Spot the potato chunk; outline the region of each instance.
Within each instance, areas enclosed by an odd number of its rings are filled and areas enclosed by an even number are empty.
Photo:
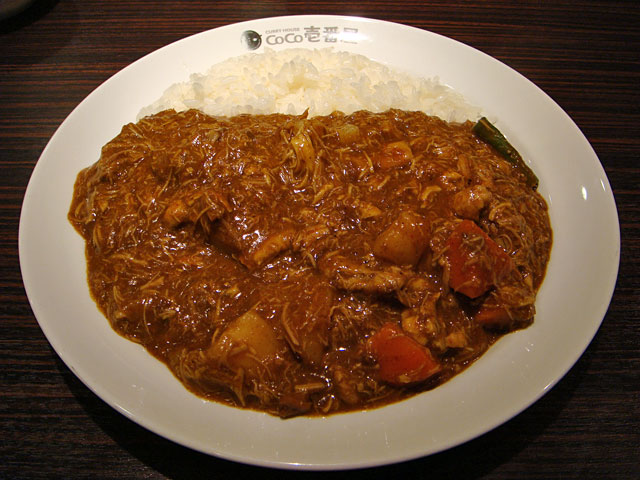
[[[398,265],[414,265],[418,262],[428,243],[429,232],[424,218],[412,212],[402,212],[396,220],[387,227],[376,239],[373,247],[373,251],[376,256],[394,263]]]
[[[214,337],[214,341],[209,350],[211,355],[225,360],[229,367],[235,370],[243,369],[250,374],[259,372],[262,365],[275,358],[281,350],[283,343],[278,338],[272,326],[260,315],[254,310],[250,310],[234,320],[218,338]]]

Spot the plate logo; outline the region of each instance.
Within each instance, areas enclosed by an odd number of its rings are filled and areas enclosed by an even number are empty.
[[[259,48],[262,43],[262,39],[261,35],[256,32],[252,30],[247,30],[242,33],[241,37],[241,41],[244,46],[249,50],[255,50]]]
[[[241,35],[241,41],[247,50],[253,51],[258,49],[263,44],[271,46],[290,44],[301,44],[305,43],[314,44],[322,43],[326,44],[345,43],[357,44],[364,38],[357,28],[353,27],[325,26],[315,26],[311,25],[303,28],[297,27],[286,28],[268,29],[261,33],[251,30],[244,31]]]

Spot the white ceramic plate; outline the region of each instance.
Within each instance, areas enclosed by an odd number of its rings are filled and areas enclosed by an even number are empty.
[[[20,260],[25,287],[34,313],[50,343],[70,369],[103,400],[135,422],[171,440],[209,454],[256,465],[306,469],[334,469],[381,465],[428,455],[465,442],[509,420],[543,395],[570,369],[593,338],[607,310],[617,275],[619,256],[619,227],[614,200],[607,178],[591,146],[565,112],[530,81],[498,61],[470,47],[432,33],[392,23],[358,18],[326,16],[302,16],[265,19],[231,25],[192,36],[152,53],[119,72],[89,95],[63,122],[43,152],[33,172],[23,204],[19,236]],[[281,420],[271,416],[206,402],[188,393],[166,368],[137,345],[117,336],[97,309],[88,292],[83,241],[66,219],[77,171],[98,160],[101,146],[114,137],[125,123],[134,121],[140,109],[156,100],[166,87],[229,57],[249,51],[242,33],[251,30],[261,35],[260,52],[269,42],[273,48],[329,46],[362,54],[402,70],[429,77],[437,76],[493,118],[533,167],[541,181],[540,192],[548,201],[555,238],[550,266],[538,298],[536,320],[532,327],[505,337],[467,371],[437,389],[381,409],[322,418]],[[323,33],[318,44],[310,42],[303,29],[314,26]],[[326,38],[324,32],[338,33]]]

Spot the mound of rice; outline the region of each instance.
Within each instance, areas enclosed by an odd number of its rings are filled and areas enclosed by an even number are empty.
[[[309,109],[309,116],[324,115],[339,110],[347,114],[364,109],[374,112],[380,112],[392,108],[422,111],[449,121],[476,120],[480,110],[467,104],[461,95],[433,79],[419,78],[390,68],[361,55],[335,51],[329,48],[316,50],[297,48],[279,51],[267,50],[263,53],[252,53],[232,58],[213,66],[206,72],[191,75],[189,81],[172,85],[165,91],[160,99],[140,112],[139,118],[170,108],[181,111],[194,107],[213,116],[230,116],[245,113],[257,114],[282,113],[298,115]]]

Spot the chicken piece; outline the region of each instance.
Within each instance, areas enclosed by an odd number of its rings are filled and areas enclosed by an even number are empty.
[[[292,392],[290,393],[286,393],[280,396],[278,400],[278,406],[277,413],[282,418],[289,418],[307,413],[312,409],[313,403],[310,401],[308,392]]]
[[[338,397],[348,405],[355,405],[359,403],[360,399],[358,392],[358,381],[361,380],[354,376],[353,372],[347,370],[338,365],[333,365],[332,369],[333,379],[333,383],[335,384]]]
[[[292,227],[288,227],[274,233],[269,234],[256,248],[240,255],[238,259],[242,263],[247,267],[251,269],[255,269],[263,266],[278,256],[288,251],[297,252],[310,248],[316,241],[329,234],[330,231],[326,225],[313,225],[299,231]]]
[[[332,233],[327,225],[319,224],[315,225],[312,225],[303,229],[296,234],[292,247],[295,251],[299,251],[311,248],[314,243]]]
[[[300,287],[299,297],[296,302],[287,303],[281,317],[281,321],[287,342],[292,350],[306,363],[316,365],[322,363],[322,357],[329,341],[331,313],[335,298],[335,290],[325,281],[308,281]]]
[[[250,268],[260,267],[268,262],[284,251],[291,249],[296,233],[293,228],[288,228],[270,235],[254,250],[240,256],[239,260],[246,266]]]
[[[527,324],[532,321],[535,313],[535,292],[524,282],[520,284],[502,285],[492,292],[479,308],[473,318],[475,322],[481,325],[487,329],[500,330],[511,330]]]
[[[309,134],[305,130],[300,130],[291,140],[291,144],[298,159],[300,161],[306,166],[307,170],[312,171],[314,170],[314,166],[316,162],[316,152]]]
[[[226,210],[226,202],[224,198],[212,192],[196,190],[191,190],[187,192],[177,192],[167,206],[161,218],[163,223],[170,228],[174,228],[183,223],[189,223],[194,224],[199,223],[207,234],[211,229],[211,224],[218,219],[222,217]]]
[[[406,282],[408,278],[408,273],[397,267],[389,267],[377,270],[355,262],[340,255],[330,255],[321,259],[318,264],[320,271],[331,280],[338,288],[349,291],[361,291],[366,293],[381,294],[388,294],[401,288]]]
[[[381,169],[384,170],[406,166],[412,162],[414,157],[410,145],[405,141],[397,141],[385,145],[379,155],[376,156],[375,161],[376,166]]]
[[[376,239],[373,247],[373,251],[376,256],[394,263],[398,265],[415,265],[419,260],[428,244],[429,230],[425,219],[421,216],[413,212],[405,211],[400,214],[398,218],[385,229]]]
[[[346,124],[339,126],[336,130],[340,144],[343,145],[348,145],[356,143],[360,138],[360,132],[358,126],[353,124]]]
[[[368,202],[362,201],[357,201],[354,205],[358,214],[359,218],[364,220],[374,218],[379,216],[383,213],[381,209],[374,205]]]
[[[466,181],[465,177],[456,171],[445,171],[438,179],[439,184],[441,188],[445,191],[450,193],[457,192],[463,189]]]
[[[211,230],[208,237],[211,244],[224,253],[231,255],[237,255],[242,251],[243,245],[242,233],[233,227],[232,223],[228,220],[226,216],[221,217],[213,228]]]
[[[290,137],[289,143],[292,149],[293,154],[291,166],[292,171],[299,179],[303,184],[308,180],[316,178],[321,175],[325,164],[322,161],[323,147],[320,136],[325,127],[312,120],[308,121],[299,117],[296,121],[290,122],[286,129],[289,133]],[[306,117],[306,113],[302,115]]]
[[[444,340],[445,346],[448,348],[463,348],[469,344],[469,340],[464,330],[455,330],[447,335]]]
[[[429,293],[424,297],[419,306],[405,310],[402,314],[402,329],[406,332],[415,340],[421,344],[426,345],[430,339],[440,335],[444,328],[444,326],[437,316],[436,307],[437,302],[440,297],[440,293]]]
[[[452,202],[452,206],[456,214],[462,218],[474,220],[478,220],[480,212],[488,205],[492,198],[491,192],[483,185],[474,185],[474,186],[466,188],[456,193],[453,197]]]

